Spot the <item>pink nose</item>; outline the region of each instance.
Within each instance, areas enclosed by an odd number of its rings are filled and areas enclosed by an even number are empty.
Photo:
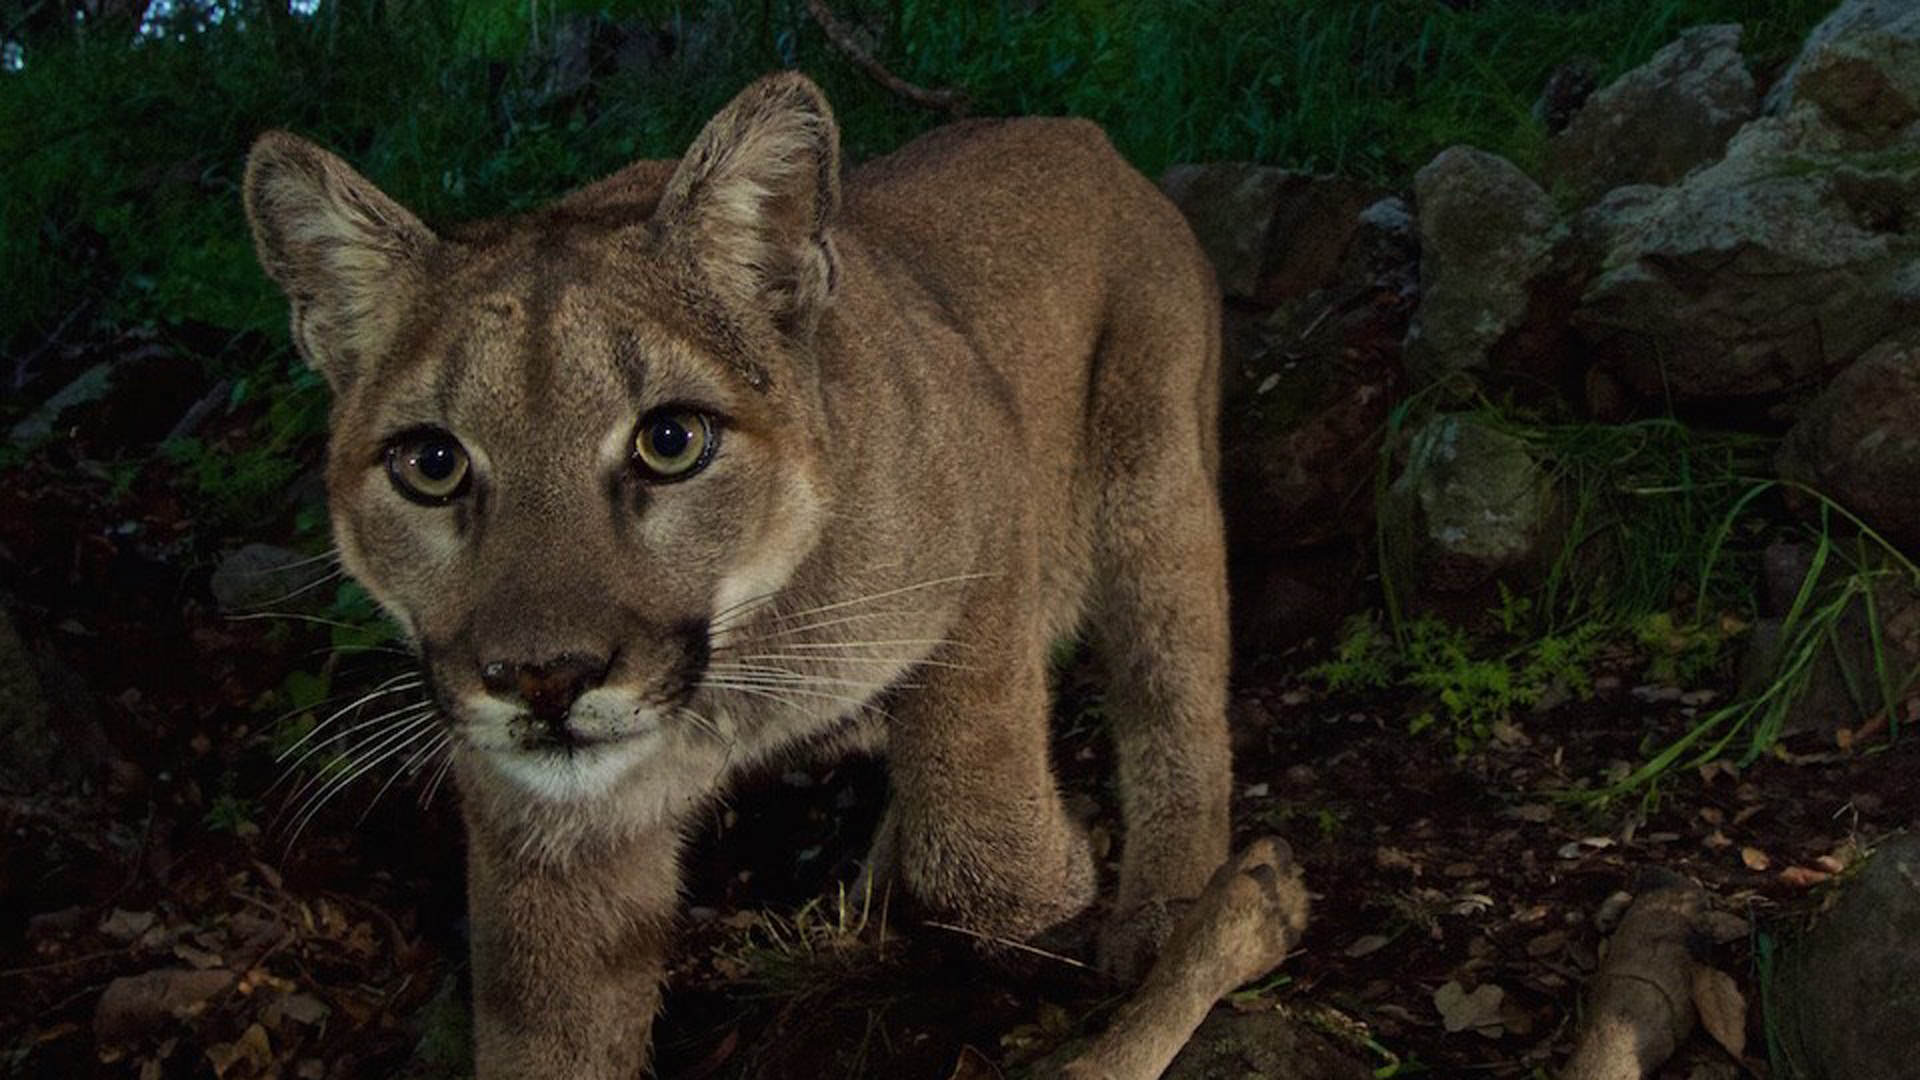
[[[517,697],[525,703],[534,717],[549,725],[558,726],[563,724],[572,705],[583,693],[601,683],[608,665],[604,658],[575,654],[567,654],[540,664],[519,664],[502,661],[488,663],[482,667],[482,681],[486,688],[497,695]]]

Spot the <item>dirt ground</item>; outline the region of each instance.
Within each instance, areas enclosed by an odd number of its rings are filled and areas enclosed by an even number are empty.
[[[407,668],[404,657],[376,650],[325,660],[328,628],[295,618],[233,620],[216,610],[207,584],[217,552],[239,541],[193,521],[163,465],[129,479],[86,467],[86,455],[43,453],[0,473],[0,583],[60,711],[62,742],[52,783],[0,798],[0,1074],[31,1077],[436,1077],[460,1074],[465,1037],[461,856],[454,791],[432,787],[432,762],[363,777],[292,836],[306,773],[281,781],[275,724],[289,672],[331,664],[333,698],[344,703]],[[1729,687],[1650,685],[1631,650],[1604,656],[1592,696],[1521,717],[1484,748],[1462,755],[1439,733],[1408,734],[1412,702],[1399,695],[1332,696],[1300,675],[1319,653],[1259,657],[1238,673],[1233,705],[1238,830],[1284,836],[1304,866],[1318,906],[1300,953],[1230,1007],[1290,1011],[1385,1075],[1532,1076],[1566,1053],[1580,985],[1636,871],[1659,866],[1698,878],[1738,920],[1713,954],[1752,1004],[1745,1065],[1698,1034],[1667,1076],[1765,1074],[1764,1028],[1755,970],[1763,945],[1820,905],[1833,875],[1882,834],[1920,824],[1920,751],[1911,737],[1849,748],[1806,738],[1744,770],[1717,767],[1675,774],[1651,798],[1598,806],[1555,797],[1572,784],[1603,782],[1681,731]],[[885,797],[881,768],[861,761],[796,763],[744,786],[717,807],[693,851],[679,959],[656,1038],[662,1076],[947,1078],[968,1046],[1009,1073],[1096,1027],[1119,993],[1078,962],[1085,927],[1068,929],[1041,952],[984,962],[956,932],[890,923],[883,905],[842,894]],[[1109,859],[1118,841],[1096,672],[1084,658],[1061,670],[1056,762]]]

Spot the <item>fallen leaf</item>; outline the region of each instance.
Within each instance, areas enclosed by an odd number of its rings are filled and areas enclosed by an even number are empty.
[[[315,1026],[323,1022],[331,1013],[330,1007],[312,995],[304,993],[294,993],[280,997],[268,1010],[269,1016],[278,1018],[282,1017],[307,1026]]]
[[[172,951],[175,956],[199,970],[210,970],[225,967],[225,959],[218,954],[180,941],[174,945]]]
[[[238,1039],[231,1043],[214,1044],[207,1049],[206,1056],[212,1064],[216,1075],[223,1078],[243,1063],[248,1066],[246,1075],[256,1075],[269,1069],[274,1063],[271,1045],[264,1027],[257,1023],[248,1027]]]
[[[1367,956],[1385,946],[1390,940],[1387,936],[1378,934],[1367,934],[1357,939],[1344,950],[1344,955],[1349,958],[1358,958]]]
[[[1567,935],[1563,930],[1553,930],[1530,939],[1524,948],[1528,956],[1535,958],[1545,957],[1561,950],[1566,945]]]
[[[148,911],[130,911],[116,908],[99,926],[100,931],[122,942],[131,942],[138,938],[154,925],[156,918],[155,913]]]
[[[1490,1037],[1498,1037],[1504,1033],[1501,1006],[1506,994],[1502,988],[1493,984],[1484,984],[1468,993],[1458,981],[1448,981],[1433,994],[1434,1004],[1442,1018],[1444,1028],[1450,1033],[1471,1030]]]
[[[1000,1080],[1001,1074],[989,1060],[971,1046],[962,1047],[953,1071],[949,1074],[949,1080]]]
[[[1384,846],[1377,849],[1375,855],[1376,866],[1383,870],[1404,870],[1419,874],[1419,867],[1408,853],[1398,848]]]
[[[1780,871],[1778,878],[1782,884],[1798,888],[1809,888],[1832,879],[1833,874],[1826,871],[1800,866],[1789,866]]]
[[[1768,855],[1756,847],[1746,846],[1741,849],[1741,860],[1747,868],[1756,872],[1763,872],[1769,869],[1771,861]]]
[[[1693,968],[1691,991],[1701,1024],[1715,1040],[1737,1059],[1745,1053],[1747,1004],[1735,981],[1728,975],[1716,969],[1698,965]]]

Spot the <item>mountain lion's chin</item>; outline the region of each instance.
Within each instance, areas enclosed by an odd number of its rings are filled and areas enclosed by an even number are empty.
[[[486,759],[497,773],[537,798],[550,802],[581,802],[609,794],[637,765],[654,752],[657,738],[649,733],[621,739],[563,746],[557,745],[518,746],[484,752]]]

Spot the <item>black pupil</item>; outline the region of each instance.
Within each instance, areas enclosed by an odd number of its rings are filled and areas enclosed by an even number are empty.
[[[453,477],[458,467],[458,453],[451,443],[443,441],[431,441],[422,444],[417,453],[414,464],[420,475],[433,482],[441,482]]]
[[[649,437],[653,450],[662,457],[671,459],[678,457],[685,452],[693,438],[687,427],[672,419],[661,419],[653,422]]]

